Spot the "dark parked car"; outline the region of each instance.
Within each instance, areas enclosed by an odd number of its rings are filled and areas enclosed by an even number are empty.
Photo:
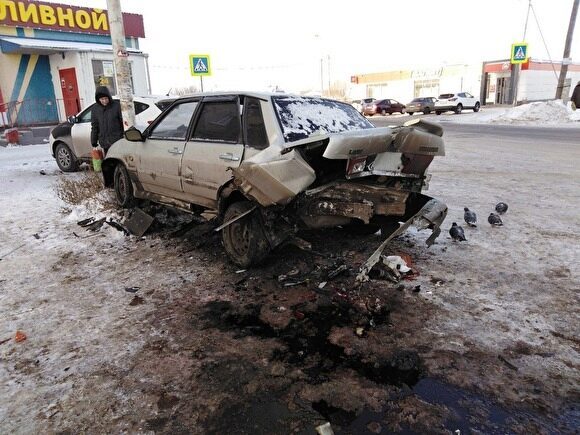
[[[385,99],[381,100],[377,100],[370,104],[366,104],[363,108],[363,114],[369,116],[377,114],[385,115],[388,114],[392,114],[396,112],[403,114],[406,106],[396,100],[390,99]]]
[[[417,112],[421,112],[424,114],[428,114],[435,109],[435,103],[436,99],[433,97],[419,97],[421,98],[416,98],[406,105],[406,111],[410,116]]]

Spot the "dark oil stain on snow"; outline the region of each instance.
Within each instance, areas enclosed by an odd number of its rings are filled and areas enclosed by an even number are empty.
[[[276,329],[260,319],[261,304],[236,306],[226,300],[207,303],[203,317],[207,327],[236,332],[238,338],[251,335],[262,338],[276,338],[285,344],[287,350],[275,352],[271,359],[300,367],[309,377],[308,382],[312,384],[324,383],[330,379],[330,375],[340,367],[355,370],[360,376],[379,384],[401,386],[401,392],[396,400],[413,395],[428,404],[446,407],[452,417],[442,422],[441,429],[451,431],[459,430],[463,433],[481,432],[491,434],[511,433],[513,424],[525,424],[533,423],[534,427],[550,431],[551,424],[548,420],[523,410],[505,409],[482,395],[424,376],[423,362],[415,351],[402,349],[385,361],[364,362],[358,357],[346,356],[342,348],[331,343],[328,339],[332,326],[352,326],[353,320],[349,307],[333,304],[318,306],[315,314],[300,321],[291,321],[286,328]],[[207,433],[218,433],[229,428],[236,428],[238,433],[287,433],[289,413],[285,405],[273,397],[268,400],[257,398],[246,401],[232,403],[227,412],[220,413],[222,421],[210,421],[211,430]],[[364,410],[360,414],[335,407],[322,400],[311,404],[312,410],[331,423],[335,434],[352,434],[391,433],[384,423],[389,421],[389,411],[375,412]],[[571,409],[558,426],[572,429],[577,421],[578,410]],[[424,432],[403,425],[398,433],[411,434]],[[379,321],[388,323],[388,315],[384,315]],[[368,427],[372,427],[376,430],[371,432]],[[376,432],[377,426],[382,429]]]

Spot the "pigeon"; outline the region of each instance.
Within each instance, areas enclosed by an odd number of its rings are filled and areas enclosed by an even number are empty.
[[[496,212],[500,214],[500,215],[506,213],[508,209],[508,205],[507,204],[503,202],[499,202],[495,207]]]
[[[476,222],[477,222],[477,218],[476,213],[470,210],[466,207],[464,209],[464,219],[468,226],[473,227],[477,227]]]
[[[454,241],[466,241],[463,228],[455,223],[454,221],[449,231],[449,233],[451,237]]]
[[[493,226],[502,226],[503,224],[502,220],[499,215],[498,215],[494,213],[490,213],[489,217],[488,218],[488,222]]]

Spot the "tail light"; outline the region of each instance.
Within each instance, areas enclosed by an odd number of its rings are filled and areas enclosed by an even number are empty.
[[[377,109],[377,105],[376,104],[372,104],[372,109],[375,110]]]
[[[148,119],[147,124],[151,124],[153,121],[154,120],[149,120]]]
[[[458,99],[455,97],[451,98],[450,97],[449,101],[455,101]]]
[[[358,173],[363,172],[366,166],[366,162],[367,158],[366,156],[362,157],[359,157],[347,160],[347,167],[346,174],[348,175],[352,175]]]

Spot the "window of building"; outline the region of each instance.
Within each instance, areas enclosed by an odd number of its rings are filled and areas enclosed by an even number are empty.
[[[439,94],[439,79],[433,79],[429,80],[414,80],[414,97],[431,97]]]
[[[111,60],[103,60],[93,59],[92,61],[93,75],[95,86],[107,86],[111,93],[111,95],[116,95],[118,92],[115,77],[115,71],[114,62]],[[132,68],[132,62],[129,63],[131,87],[131,92],[134,93],[134,82]]]

